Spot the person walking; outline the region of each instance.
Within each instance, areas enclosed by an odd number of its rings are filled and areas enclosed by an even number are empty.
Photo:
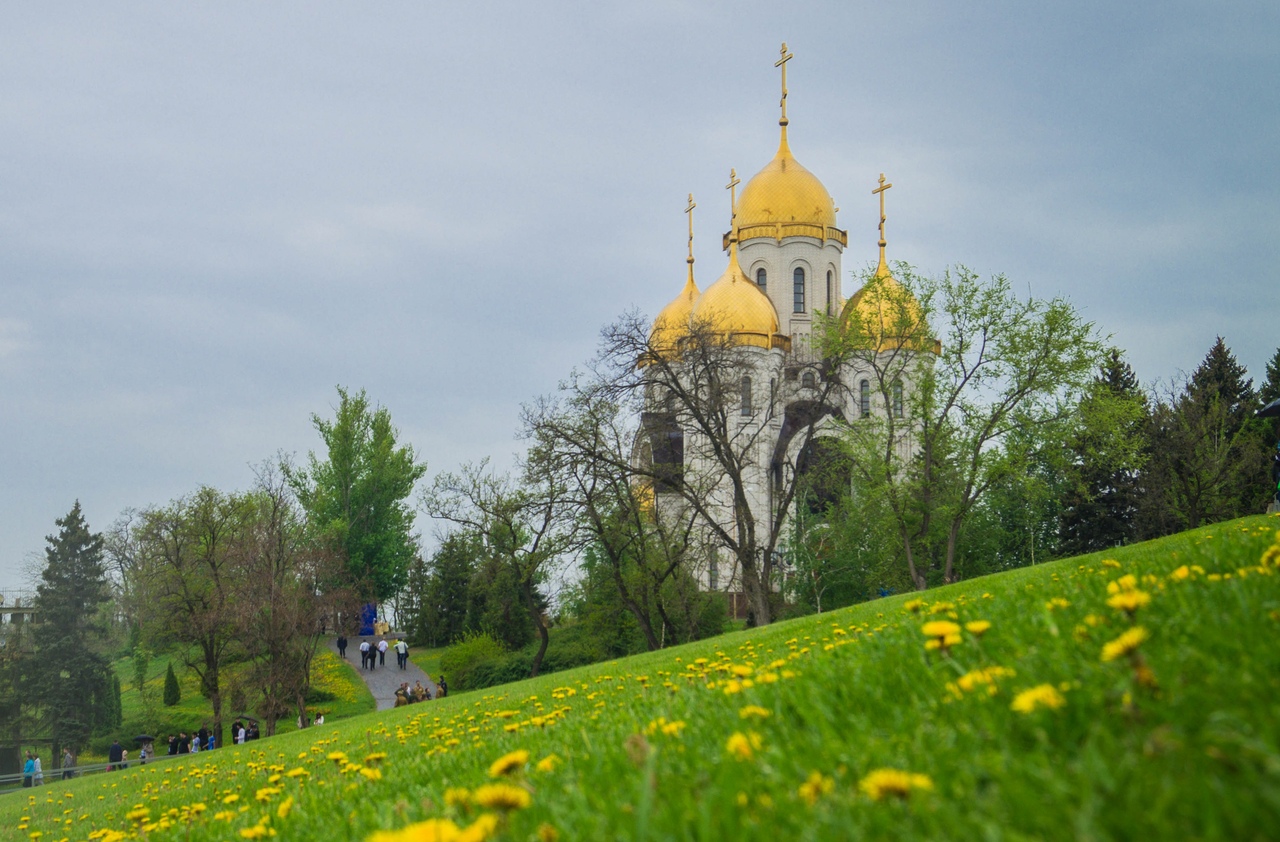
[[[337,638],[336,644],[341,658],[346,659],[346,651],[348,643],[347,638],[343,635],[340,634]]]
[[[372,651],[369,641],[365,640],[361,642],[359,649],[361,653],[362,663],[362,669],[366,669],[370,668],[369,664]]]
[[[438,691],[437,698],[443,697],[447,696],[448,690],[448,686],[443,674],[442,674],[438,683]]]
[[[117,768],[123,757],[123,748],[118,739],[109,747],[108,756],[108,771],[113,771]]]
[[[377,645],[379,664],[379,666],[385,666],[385,654],[390,647],[385,638],[381,638]]]
[[[34,756],[33,752],[28,751],[26,760],[24,764],[23,773],[23,787],[28,788],[32,787],[34,778],[35,764]]]
[[[42,769],[42,765],[40,757],[37,754],[34,759],[34,786],[42,786],[44,782],[44,778]]]
[[[407,670],[408,645],[403,639],[399,639],[394,647],[397,655],[397,663],[400,670]]]
[[[69,748],[64,750],[62,761],[62,767],[63,771],[62,780],[70,780],[73,776],[74,758]]]

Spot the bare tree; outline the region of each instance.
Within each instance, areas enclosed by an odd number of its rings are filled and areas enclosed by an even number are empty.
[[[539,635],[540,645],[532,663],[531,676],[537,675],[549,644],[548,624],[539,596],[539,588],[550,580],[554,567],[574,544],[574,524],[571,510],[566,504],[566,490],[561,480],[549,466],[537,460],[525,460],[520,480],[490,472],[486,461],[464,466],[459,473],[445,473],[438,476],[422,496],[424,507],[431,516],[452,522],[478,534],[493,557],[510,571],[517,585],[522,603]]]

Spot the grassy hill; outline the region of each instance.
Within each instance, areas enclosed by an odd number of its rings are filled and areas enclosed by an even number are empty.
[[[1280,518],[1257,516],[1107,553],[1062,561],[742,632],[680,647],[279,736],[254,745],[31,790],[0,799],[0,834],[13,839],[164,838],[203,840],[277,836],[282,839],[790,839],[1269,838],[1280,823]]]

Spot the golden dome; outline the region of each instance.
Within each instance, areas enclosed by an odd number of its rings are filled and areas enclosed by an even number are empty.
[[[654,352],[664,354],[675,349],[680,339],[688,334],[690,317],[700,292],[694,280],[692,263],[690,261],[687,281],[680,294],[663,308],[659,313],[653,324],[650,335],[650,345]]]
[[[704,322],[715,332],[724,334],[735,343],[768,349],[773,348],[790,349],[790,338],[780,334],[779,320],[773,304],[766,294],[761,291],[758,286],[747,279],[738,262],[736,242],[731,242],[729,264],[724,274],[697,299],[691,314],[691,322]]]
[[[881,253],[881,260],[873,277],[847,301],[842,311],[841,322],[845,327],[856,331],[859,346],[879,352],[895,350],[905,347],[917,350],[929,350],[938,355],[942,349],[939,341],[928,338],[928,325],[920,304],[910,292],[892,277]]]
[[[748,182],[737,202],[736,210],[738,239],[741,243],[754,238],[767,237],[779,240],[791,236],[805,236],[823,240],[835,240],[843,246],[847,244],[847,234],[836,227],[836,211],[832,198],[819,179],[797,162],[792,155],[787,142],[787,132],[785,124],[781,131],[781,141],[775,158]]]

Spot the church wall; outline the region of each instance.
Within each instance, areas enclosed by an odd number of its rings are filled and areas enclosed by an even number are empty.
[[[767,292],[778,313],[781,332],[803,343],[811,332],[814,311],[837,313],[844,300],[840,289],[841,265],[841,247],[833,241],[822,243],[812,238],[792,237],[783,240],[781,244],[772,239],[758,238],[739,244],[739,260],[747,277],[754,282],[759,268],[765,268],[767,275]],[[797,266],[805,268],[806,278],[805,313],[794,313],[793,274]],[[832,272],[831,296],[828,300],[826,276],[828,271]]]

